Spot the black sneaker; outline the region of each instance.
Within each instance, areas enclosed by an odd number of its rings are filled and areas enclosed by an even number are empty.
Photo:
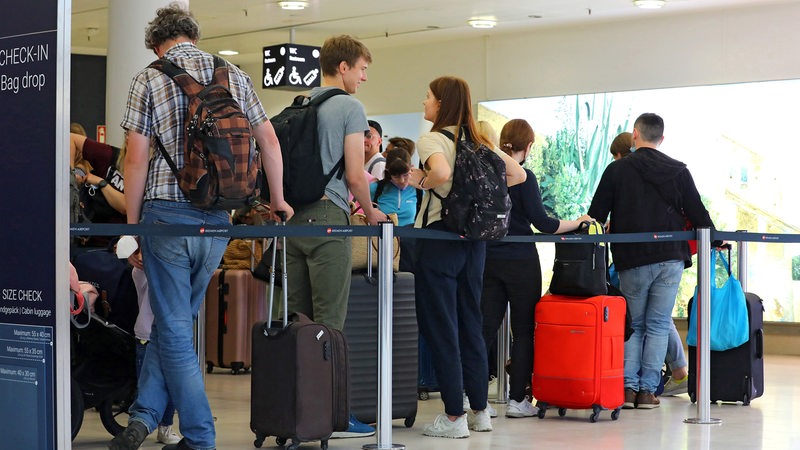
[[[636,408],[637,392],[630,388],[625,388],[624,393],[624,400],[623,409],[632,409]]]
[[[108,447],[111,450],[138,450],[141,444],[149,434],[145,424],[139,421],[131,421],[127,427],[113,438]]]

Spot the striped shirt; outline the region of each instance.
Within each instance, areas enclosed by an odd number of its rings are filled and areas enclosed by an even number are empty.
[[[183,166],[184,142],[185,138],[184,127],[188,106],[188,98],[177,84],[161,71],[151,68],[146,68],[134,76],[130,87],[126,109],[121,125],[123,129],[151,137],[151,148],[147,180],[144,195],[145,200],[157,199],[184,202],[188,201],[180,190],[176,178],[158,149],[155,138],[159,139],[179,169]],[[205,85],[210,83],[213,75],[213,56],[200,50],[192,43],[184,42],[176,45],[167,51],[164,56],[183,69],[200,83]],[[250,77],[234,65],[228,64],[230,92],[241,106],[254,128],[269,120],[256,94]]]

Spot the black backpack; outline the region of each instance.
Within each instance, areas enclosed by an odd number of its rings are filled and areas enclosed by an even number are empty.
[[[255,145],[249,120],[239,104],[230,91],[228,66],[222,58],[214,56],[213,78],[209,85],[200,84],[184,70],[165,58],[154,61],[150,67],[160,70],[175,81],[188,98],[188,108],[184,130],[184,166],[179,170],[159,139],[156,140],[158,148],[178,180],[180,189],[196,208],[229,210],[249,205],[256,197],[260,159]]]
[[[297,96],[291,105],[287,107],[280,113],[270,119],[280,143],[283,163],[283,177],[284,199],[293,207],[303,206],[314,202],[323,197],[327,185],[334,175],[341,179],[344,173],[344,155],[327,175],[323,168],[317,123],[318,107],[328,99],[336,95],[348,95],[344,90],[334,88],[324,91],[312,99],[303,95]],[[268,184],[264,183],[265,198],[269,199]]]
[[[494,240],[503,238],[507,234],[510,218],[511,202],[508,192],[505,163],[502,158],[484,145],[475,143],[472,139],[467,128],[462,126],[460,139],[456,142],[454,135],[446,130],[438,130],[456,143],[456,153],[451,190],[446,197],[442,197],[433,190],[429,191],[442,201],[442,221],[448,229],[470,239],[485,240]],[[423,217],[423,226],[427,225],[427,208]]]

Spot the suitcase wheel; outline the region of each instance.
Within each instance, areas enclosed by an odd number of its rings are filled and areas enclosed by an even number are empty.
[[[593,423],[597,422],[600,412],[603,409],[598,405],[593,405],[592,408],[593,411],[589,418],[591,423]]]
[[[231,371],[232,375],[237,375],[240,373],[245,372],[248,370],[244,367],[244,363],[239,361],[236,361],[231,363]]]
[[[545,402],[538,401],[536,405],[538,408],[537,416],[539,419],[543,419],[545,417],[548,406]]]
[[[287,438],[283,437],[276,437],[276,444],[281,447],[285,445],[287,441]]]
[[[415,422],[415,416],[409,416],[411,417],[406,417],[404,421],[404,424],[406,428],[411,428]]]
[[[327,440],[323,440],[322,442],[321,440],[321,449],[323,450],[327,450],[328,448],[328,442]]]
[[[743,406],[748,406],[750,403],[750,399],[748,394],[744,394],[742,402],[743,404]]]
[[[206,371],[206,373],[210,374],[213,372],[214,364],[210,362],[207,362]]]
[[[612,411],[611,416],[612,420],[618,420],[620,412],[620,408],[616,408],[616,409]]]
[[[421,400],[428,400],[430,397],[429,392],[425,390],[422,390],[418,391],[418,399]]]
[[[558,410],[558,414],[560,417],[564,417],[566,415],[567,409],[565,408],[559,408]]]
[[[261,448],[266,437],[266,435],[256,433],[256,437],[253,443],[254,447],[257,448]]]
[[[696,403],[696,394],[695,392],[691,392],[689,396],[692,404]]]

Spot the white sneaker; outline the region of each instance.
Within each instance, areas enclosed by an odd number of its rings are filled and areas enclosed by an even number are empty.
[[[493,375],[489,377],[488,388],[488,396],[491,398],[496,398],[497,396],[497,377]]]
[[[423,432],[424,435],[434,437],[440,437],[457,439],[464,438],[468,438],[470,435],[466,419],[464,414],[454,421],[451,421],[446,414],[439,414],[432,424],[426,426]]]
[[[484,410],[475,412],[469,411],[467,414],[467,421],[469,429],[474,431],[481,432],[488,432],[493,430],[490,416],[487,410],[485,408]]]
[[[675,396],[680,394],[684,394],[688,392],[688,374],[684,379],[680,380],[676,380],[671,376],[665,384],[661,396]]]
[[[520,403],[512,399],[509,400],[506,410],[506,417],[513,418],[532,417],[538,414],[538,408],[532,405],[528,399],[524,398]]]
[[[165,444],[177,444],[182,438],[172,430],[172,426],[159,425],[157,432],[157,442]]]
[[[495,408],[494,408],[487,402],[486,410],[491,418],[495,418],[499,415],[498,414]],[[463,409],[466,411],[470,411],[471,409],[470,403],[469,399],[465,393],[463,395]]]

